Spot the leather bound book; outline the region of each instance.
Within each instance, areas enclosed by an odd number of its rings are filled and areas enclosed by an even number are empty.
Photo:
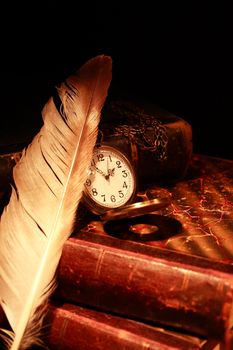
[[[156,105],[146,103],[124,100],[114,100],[107,102],[103,109],[103,115],[100,124],[100,134],[99,143],[103,142],[118,148],[126,154],[133,164],[137,173],[139,189],[142,189],[151,184],[173,183],[185,176],[190,162],[193,150],[192,135],[192,127],[186,120]]]
[[[100,127],[100,136],[97,143],[102,142],[118,148],[125,153],[132,163],[137,173],[139,187],[142,188],[152,183],[174,182],[185,176],[191,159],[193,147],[192,140],[192,127],[186,120],[156,106],[148,107],[143,106],[127,101],[110,101],[103,109]],[[4,189],[12,179],[12,169],[19,158],[24,147],[29,143],[28,139],[28,135],[25,134],[25,142],[18,143],[14,145],[0,144],[0,191],[4,191]]]
[[[212,339],[210,340],[194,336],[180,332],[176,332],[125,318],[109,314],[92,309],[73,304],[63,303],[65,304],[54,303],[49,305],[48,312],[45,322],[44,333],[43,339],[46,345],[46,349],[53,350],[106,350],[110,349],[119,350],[143,350],[145,349],[156,350],[219,350],[219,345],[218,341]],[[2,311],[0,308],[0,327],[3,325],[2,320]]]
[[[195,257],[175,251],[148,246],[140,243],[120,240],[115,238],[88,232],[81,232],[76,236],[71,237],[65,244],[58,271],[58,287],[55,297],[73,303],[91,306],[107,312],[111,312],[131,318],[135,318],[144,321],[154,322],[163,326],[169,326],[198,335],[210,338],[224,339],[229,332],[231,324],[231,312],[233,304],[233,266],[200,257]]]
[[[83,350],[106,350],[108,349],[121,350],[125,349],[130,350],[141,350],[145,349],[156,350],[190,350],[207,349],[211,350],[215,348],[217,342],[213,340],[208,340],[180,333],[170,331],[163,328],[154,327],[150,325],[136,321],[93,310],[70,304],[66,304],[56,307],[52,307],[50,312],[51,322],[51,326],[49,332],[48,342],[50,350],[72,350],[76,349]]]

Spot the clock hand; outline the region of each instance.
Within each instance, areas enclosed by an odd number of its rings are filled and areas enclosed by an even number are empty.
[[[106,177],[106,175],[102,170],[95,166],[94,167],[97,172],[105,177]]]
[[[105,177],[106,180],[109,180],[110,174],[112,176],[115,174],[112,174],[112,172],[115,168],[113,170],[109,169],[108,172],[110,173],[106,174],[102,171],[102,170],[95,166],[94,165],[95,170],[100,174]]]
[[[109,172],[109,160],[107,156],[107,174],[105,175],[105,179],[108,180],[109,180],[110,175]]]

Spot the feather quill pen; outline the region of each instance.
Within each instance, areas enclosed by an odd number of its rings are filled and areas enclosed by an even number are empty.
[[[56,284],[56,271],[62,252],[63,245],[72,232],[77,208],[82,196],[83,189],[97,136],[102,107],[106,99],[112,75],[112,61],[110,56],[101,55],[95,57],[88,61],[73,75],[66,79],[57,90],[61,108],[57,109],[53,97],[48,101],[42,111],[43,125],[28,147],[24,151],[20,160],[13,169],[14,185],[9,203],[5,208],[0,220],[0,302],[13,332],[2,331],[8,338],[6,347],[11,350],[26,349],[35,344],[41,345],[41,329],[46,310],[46,304]]]

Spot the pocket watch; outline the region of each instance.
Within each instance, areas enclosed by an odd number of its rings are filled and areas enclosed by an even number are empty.
[[[118,148],[103,144],[100,146],[96,146],[94,149],[93,155],[87,178],[85,183],[83,197],[84,204],[94,213],[101,216],[106,211],[121,207],[133,201],[136,192],[137,184],[135,172],[133,167],[129,160],[122,151],[121,152]]]

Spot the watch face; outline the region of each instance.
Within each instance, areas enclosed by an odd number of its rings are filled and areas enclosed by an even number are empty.
[[[123,206],[131,200],[136,190],[136,183],[134,170],[129,161],[120,151],[115,148],[108,146],[100,146],[102,147],[95,148],[88,176],[85,185],[84,195],[86,203],[89,204],[94,212],[101,213],[107,210]]]

